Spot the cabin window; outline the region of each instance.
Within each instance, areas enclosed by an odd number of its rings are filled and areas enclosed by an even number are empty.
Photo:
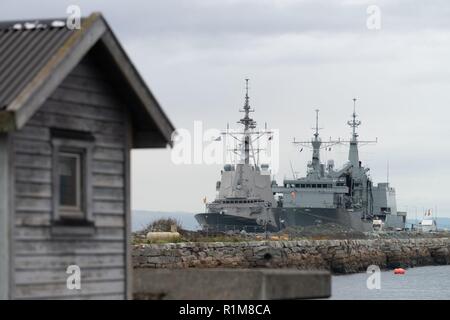
[[[82,182],[81,161],[82,155],[78,153],[61,152],[58,156],[58,175],[57,179],[59,180],[59,206],[69,211],[81,212],[82,208],[81,207]]]
[[[92,151],[94,143],[93,136],[89,133],[67,130],[52,129],[52,145],[53,193],[53,220],[55,225],[68,225],[72,226],[81,225],[93,225],[92,212],[92,205],[91,196],[92,192],[91,179]]]
[[[301,184],[301,188],[305,188],[305,184]]]

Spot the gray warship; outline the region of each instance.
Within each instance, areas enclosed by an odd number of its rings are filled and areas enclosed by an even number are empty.
[[[328,223],[339,224],[363,232],[373,230],[374,220],[382,221],[385,229],[405,229],[406,213],[398,213],[396,207],[395,189],[389,186],[389,183],[381,183],[374,185],[369,174],[369,168],[365,168],[359,158],[358,143],[371,143],[377,141],[360,141],[356,130],[361,124],[356,113],[356,99],[354,99],[352,118],[347,124],[353,129],[350,141],[339,140],[322,142],[319,133],[318,115],[320,111],[316,110],[316,123],[314,135],[311,141],[294,141],[295,145],[312,147],[312,159],[307,166],[307,176],[299,178],[285,179],[282,186],[273,185],[273,191],[278,197],[278,210],[277,215],[280,227],[318,225]],[[329,148],[333,145],[349,143],[348,161],[341,169],[335,170],[333,160],[329,160],[326,166],[320,161],[320,151],[324,148]]]
[[[250,107],[248,89],[248,79],[246,79],[246,90],[244,107],[240,110],[245,116],[237,122],[243,125],[243,131],[231,132],[227,129],[222,135],[230,136],[237,141],[237,148],[231,150],[238,155],[239,159],[235,164],[226,164],[221,172],[221,180],[217,182],[216,187],[217,194],[215,199],[205,204],[205,212],[194,215],[203,229],[219,231],[238,230],[245,230],[249,232],[259,232],[267,230],[279,230],[273,208],[277,206],[271,187],[271,177],[269,166],[265,164],[259,165],[258,160],[255,153],[260,152],[254,145],[257,140],[266,137],[270,140],[272,132],[266,129],[262,130],[256,129],[256,121],[250,117],[250,113],[255,111]]]
[[[361,166],[358,154],[358,136],[355,129],[360,123],[356,118],[356,112],[353,113],[353,119],[348,124],[353,128],[349,151],[348,162],[339,170],[335,170],[333,160],[329,160],[326,166],[320,161],[320,153],[322,148],[329,148],[333,145],[345,142],[341,140],[322,142],[319,133],[319,110],[316,110],[316,123],[314,135],[311,141],[294,141],[294,144],[306,147],[312,146],[312,159],[307,166],[307,175],[301,178],[285,179],[282,186],[274,185],[273,190],[279,197],[279,206],[282,207],[280,216],[282,227],[293,226],[305,226],[332,223],[346,226],[359,231],[372,231],[372,222],[369,205],[370,202],[368,188],[370,181],[367,175],[367,170]]]

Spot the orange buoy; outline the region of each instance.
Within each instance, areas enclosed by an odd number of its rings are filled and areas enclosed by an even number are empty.
[[[405,274],[405,269],[401,268],[398,268],[394,269],[394,274],[398,274],[401,275]]]

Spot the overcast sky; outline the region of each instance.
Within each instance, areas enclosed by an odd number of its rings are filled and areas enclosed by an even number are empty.
[[[408,209],[414,219],[416,206],[421,216],[423,208],[437,208],[440,216],[450,216],[450,202],[447,185],[450,178],[449,122],[450,114],[450,2],[445,0],[425,1],[301,0],[242,0],[60,1],[20,1],[1,0],[0,5],[0,20],[65,17],[68,4],[79,4],[84,16],[94,11],[102,12],[147,83],[176,127],[192,130],[194,120],[203,120],[205,128],[224,128],[227,122],[234,123],[240,115],[237,111],[243,104],[244,78],[251,78],[251,104],[256,110],[254,119],[280,131],[280,168],[276,178],[280,184],[284,176],[290,176],[290,160],[295,170],[303,174],[311,154],[305,150],[301,153],[291,145],[292,137],[307,139],[311,138],[315,108],[320,109],[323,140],[333,137],[349,138],[350,131],[346,123],[352,113],[352,97],[358,97],[357,110],[362,122],[359,132],[362,140],[378,139],[378,144],[361,147],[360,156],[364,165],[369,166],[374,182],[386,181],[388,160],[390,169],[389,180],[396,189],[399,209]],[[175,165],[170,162],[170,150],[139,150],[132,153],[132,205],[134,209],[195,212],[203,210],[202,197],[213,199],[215,192],[215,183],[220,177],[220,165]],[[369,5],[377,5],[381,11],[381,30],[371,30],[366,27]],[[347,147],[341,146],[321,155],[324,160],[334,158],[338,166],[346,161]]]

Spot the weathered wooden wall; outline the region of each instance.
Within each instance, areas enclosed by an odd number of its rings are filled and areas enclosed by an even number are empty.
[[[9,149],[9,136],[5,133],[0,133],[0,300],[8,299],[10,296],[10,256],[11,240],[10,236],[11,230],[11,224],[10,207],[11,203],[10,199],[11,191],[9,186],[10,178],[10,166],[11,168]]]
[[[66,298],[121,299],[125,298],[126,279],[126,223],[127,167],[126,120],[127,116],[124,105],[116,95],[117,90],[113,87],[108,76],[99,69],[91,58],[84,58],[31,119],[24,128],[14,133],[15,181],[15,212],[14,249],[15,283],[13,294],[15,298]],[[95,235],[57,236],[51,234],[52,200],[51,175],[52,169],[50,127],[93,132],[95,143],[92,168],[93,172],[93,213],[96,230]],[[66,267],[72,264],[80,265],[81,271],[81,290],[67,290],[66,285]]]

